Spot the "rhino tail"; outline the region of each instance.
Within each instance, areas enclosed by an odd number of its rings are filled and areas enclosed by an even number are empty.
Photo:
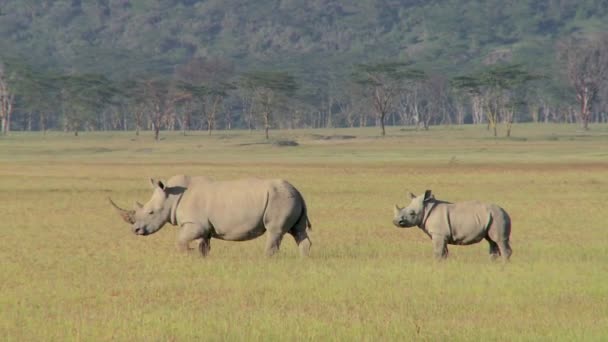
[[[293,229],[297,229],[301,224],[303,224],[305,229],[308,230],[312,230],[312,225],[308,217],[307,205],[303,197],[300,192],[296,189],[297,194],[300,198],[302,205],[302,210],[300,216],[295,225]]]
[[[302,202],[303,207],[302,208],[301,219],[303,218],[305,221],[305,228],[308,230],[312,230],[312,225],[308,217],[308,215],[306,203],[302,196],[300,195]]]

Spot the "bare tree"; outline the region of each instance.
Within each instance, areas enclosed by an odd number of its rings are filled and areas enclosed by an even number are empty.
[[[253,95],[251,90],[246,88],[239,88],[240,97],[243,115],[245,116],[245,120],[247,125],[247,129],[252,133],[256,126],[254,111],[254,104]]]
[[[541,78],[540,76],[529,73],[519,64],[499,64],[488,67],[477,74],[457,77],[451,81],[453,87],[471,95],[474,107],[479,99],[488,120],[488,128],[491,128],[494,136],[497,136],[497,125],[501,119],[507,124],[507,136],[510,136],[513,122],[515,118],[516,110],[521,103],[522,99],[521,91],[528,82]]]
[[[449,102],[447,86],[447,80],[439,75],[433,75],[426,77],[421,75],[405,88],[407,92],[412,112],[412,118],[417,126],[421,124],[424,129],[428,130],[431,123],[440,119],[442,124],[447,124],[451,123],[451,119],[449,111]]]
[[[602,84],[608,77],[608,34],[604,33],[599,37],[571,37],[559,43],[558,48],[558,57],[565,65],[564,69],[575,92],[577,101],[580,107],[579,119],[583,129],[587,130],[592,111],[592,105],[599,91]]]
[[[297,85],[294,77],[285,72],[269,71],[255,71],[243,75],[242,81],[242,85],[251,91],[253,95],[252,99],[256,108],[261,115],[264,121],[265,138],[269,140],[269,131],[273,118],[273,111],[280,103],[283,97],[293,95],[297,89]]]
[[[200,107],[201,121],[207,123],[207,129],[209,134],[215,129],[218,113],[224,100],[228,95],[229,91],[236,88],[228,81],[232,76],[234,69],[231,63],[224,59],[218,58],[193,58],[186,63],[179,66],[176,70],[175,77],[181,84],[179,88],[192,94],[192,105],[196,104]]]
[[[403,79],[407,77],[408,71],[403,68],[408,64],[399,62],[390,62],[388,63],[381,63],[370,65],[366,64],[356,65],[355,81],[366,88],[371,99],[376,117],[376,121],[381,124],[381,135],[385,137],[385,119],[387,114],[394,110],[397,96],[402,91],[403,85]]]
[[[154,139],[159,141],[159,133],[162,126],[167,123],[167,119],[174,115],[176,104],[190,98],[191,94],[181,91],[174,87],[168,81],[160,79],[150,79],[142,81],[141,85],[141,90],[143,93],[141,97],[148,112],[150,122],[154,131]]]

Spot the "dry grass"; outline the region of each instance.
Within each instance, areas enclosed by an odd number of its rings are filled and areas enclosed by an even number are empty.
[[[263,143],[260,136],[241,131],[213,136],[165,134],[165,140],[156,143],[147,135],[137,139],[129,133],[83,134],[78,138],[62,134],[40,135],[16,134],[0,140],[0,212],[3,218],[0,233],[0,335],[6,341],[73,340],[413,340],[606,340],[608,336],[608,258],[605,205],[608,186],[608,126],[595,126],[590,133],[577,132],[574,126],[516,126],[517,139],[491,139],[481,127],[435,128],[429,132],[390,130],[388,139],[377,139],[375,129],[351,130],[274,132],[278,139],[297,140],[299,147],[278,147]],[[201,174],[223,179],[251,176],[287,178],[301,190],[308,202],[313,228],[313,257],[300,260],[294,242],[286,237],[279,255],[270,259],[263,256],[264,238],[242,243],[213,241],[210,258],[178,254],[174,248],[176,228],[168,226],[155,235],[143,238],[134,236],[106,204],[107,195],[124,205],[148,199],[147,176],[168,177],[175,173]],[[403,204],[406,190],[418,192],[431,188],[439,199],[458,200],[475,198],[499,203],[513,216],[513,260],[506,266],[489,262],[486,244],[451,248],[450,261],[439,264],[433,262],[430,243],[420,231],[395,229],[391,224],[393,202]],[[319,139],[317,135],[356,135],[355,139]]]

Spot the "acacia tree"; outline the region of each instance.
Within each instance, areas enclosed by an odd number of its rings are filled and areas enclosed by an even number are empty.
[[[111,102],[113,97],[118,93],[112,82],[102,75],[94,74],[76,74],[72,75],[64,75],[57,78],[61,91],[61,96],[64,119],[64,126],[67,131],[72,131],[77,136],[79,131],[85,123],[91,123],[92,119],[92,114],[102,110]]]
[[[558,44],[558,57],[565,65],[564,71],[566,72],[570,83],[574,89],[577,101],[580,107],[579,119],[583,129],[588,131],[588,124],[591,117],[592,109],[592,105],[602,85],[608,78],[608,34],[604,33],[598,38],[576,37],[572,36],[563,41]]]
[[[135,132],[136,136],[139,136],[143,123],[147,109],[146,104],[145,93],[143,84],[141,82],[134,79],[126,79],[121,82],[119,86],[121,90],[121,96],[126,103],[126,108],[132,117],[135,128]]]
[[[174,114],[176,103],[190,97],[192,95],[186,93],[177,91],[167,79],[148,79],[140,82],[140,89],[141,93],[138,97],[143,103],[147,109],[154,133],[154,140],[159,141],[159,133],[162,125],[170,116]]]
[[[203,108],[206,94],[207,94],[208,90],[205,86],[199,85],[195,85],[185,82],[179,82],[176,88],[183,92],[184,96],[181,101],[178,102],[179,108],[181,112],[181,126],[183,135],[186,135],[186,131],[191,127],[194,112],[196,108]]]
[[[269,132],[273,119],[273,112],[281,102],[285,96],[292,96],[298,88],[294,77],[285,72],[269,71],[256,71],[244,74],[242,78],[242,83],[246,88],[250,89],[253,95],[252,99],[262,117],[264,122],[265,138],[269,140]]]
[[[501,118],[507,127],[506,135],[510,137],[513,122],[515,118],[516,110],[522,103],[522,99],[521,90],[527,82],[540,78],[540,76],[529,73],[519,64],[503,64],[491,66],[475,74],[457,77],[451,80],[452,86],[467,94],[473,98],[481,98],[488,121],[488,128],[491,128],[494,136],[497,136],[497,125]]]
[[[48,125],[48,121],[52,114],[57,112],[57,108],[61,107],[60,100],[60,90],[56,81],[57,76],[47,72],[32,70],[29,66],[25,66],[21,71],[16,86],[16,91],[18,98],[17,102],[19,109],[27,113],[27,123],[24,128],[28,130],[32,129],[33,114],[37,112],[39,120],[38,126],[41,131],[46,132]]]
[[[361,64],[356,66],[354,76],[355,82],[363,86],[372,100],[372,104],[375,114],[377,122],[381,124],[381,135],[385,137],[385,119],[387,114],[394,110],[396,97],[400,93],[404,90],[405,81],[416,82],[426,78],[425,73],[420,70],[405,68],[410,64],[402,62],[385,62],[387,63],[369,64]]]
[[[215,82],[208,85],[205,93],[204,94],[205,102],[208,106],[205,106],[207,117],[208,134],[211,134],[212,130],[216,128],[217,120],[217,115],[223,106],[225,100],[231,90],[235,90],[236,88],[233,84],[226,82]]]
[[[460,124],[464,123],[464,113],[467,100],[469,100],[471,110],[474,111],[474,98],[479,98],[480,94],[479,85],[477,80],[471,76],[460,76],[450,79],[450,86],[454,91],[454,98],[456,102],[457,121]],[[473,123],[475,124],[480,123],[475,120],[475,114],[472,115]]]
[[[252,133],[256,126],[254,111],[254,100],[253,91],[250,87],[249,81],[244,77],[239,80],[238,95],[239,101],[243,118],[246,123],[248,130]]]
[[[178,88],[186,92],[190,93],[190,100],[187,100],[183,110],[199,108],[202,116],[201,121],[206,122],[208,133],[211,134],[212,130],[216,128],[217,116],[228,93],[235,88],[230,82],[234,72],[233,65],[226,60],[218,57],[211,58],[193,58],[176,68],[175,77],[179,83]]]

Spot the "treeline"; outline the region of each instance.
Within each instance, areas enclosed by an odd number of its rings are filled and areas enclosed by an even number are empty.
[[[219,58],[195,58],[175,67],[170,75],[142,72],[111,80],[103,74],[38,70],[19,59],[5,59],[0,66],[0,116],[4,133],[10,130],[62,130],[71,132],[109,130],[153,130],[157,139],[161,130],[196,130],[263,129],[267,136],[270,128],[303,128],[380,126],[384,135],[384,125],[414,125],[423,129],[439,124],[487,124],[497,136],[499,124],[504,124],[506,135],[510,135],[513,122],[579,122],[586,129],[589,122],[608,122],[608,34],[567,38],[556,47],[556,66],[563,72],[552,75],[541,74],[528,70],[523,64],[499,63],[485,65],[475,72],[450,78],[424,70],[411,62],[388,62],[353,65],[349,74],[327,73],[325,78],[312,84],[303,82],[286,71],[255,71],[238,73],[229,61]]]
[[[305,2],[264,0],[248,3],[232,0],[110,0],[88,1],[56,0],[8,0],[0,2],[0,118],[3,134],[11,130],[62,130],[77,133],[92,130],[154,130],[157,137],[161,130],[219,130],[241,128],[268,131],[273,128],[302,128],[378,126],[383,134],[385,125],[414,125],[424,130],[436,124],[485,124],[496,134],[509,134],[514,122],[578,122],[586,128],[589,122],[606,122],[608,113],[606,77],[606,39],[608,8],[604,0],[448,1],[364,0],[349,4],[331,0]]]

